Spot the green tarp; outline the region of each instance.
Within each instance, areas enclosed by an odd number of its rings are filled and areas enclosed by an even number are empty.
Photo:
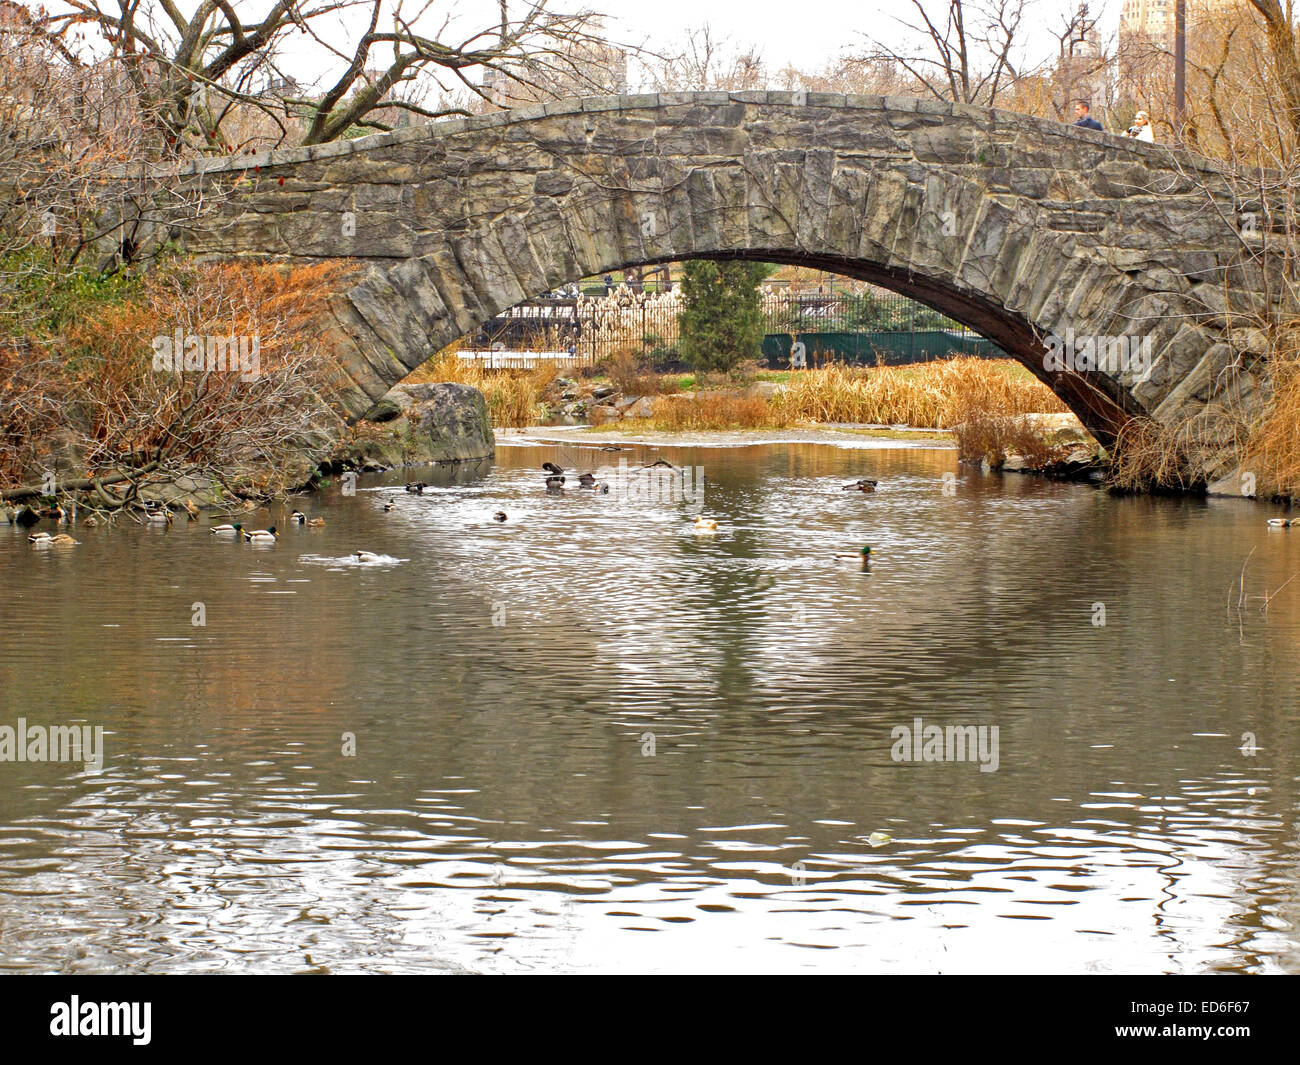
[[[999,358],[1007,357],[995,344],[981,337],[967,334],[937,331],[861,333],[799,333],[796,338],[805,345],[808,367],[820,364],[822,360],[813,356],[834,353],[834,361],[854,364],[875,365],[897,365],[928,361],[954,354]],[[771,334],[765,337],[762,348],[764,361],[772,365],[788,366],[792,339],[790,334]]]

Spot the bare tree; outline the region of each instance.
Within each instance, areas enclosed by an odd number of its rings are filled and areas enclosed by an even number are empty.
[[[760,51],[753,45],[740,44],[727,37],[717,35],[710,26],[704,25],[690,31],[680,50],[660,57],[647,71],[651,83],[657,91],[744,91],[766,88],[768,81],[768,73]]]
[[[1280,91],[1287,122],[1296,135],[1300,136],[1300,47],[1296,35],[1296,15],[1290,0],[1283,5],[1281,0],[1249,0],[1263,20],[1270,52],[1272,56],[1276,86]]]
[[[910,0],[914,9],[914,21],[896,17],[905,40],[895,46],[871,34],[865,35],[871,43],[868,57],[896,64],[912,78],[918,91],[942,100],[993,106],[1029,72],[1021,69],[1018,56],[1022,40],[1026,11],[1033,0]]]
[[[548,81],[571,87],[586,78],[582,50],[601,44],[598,16],[590,12],[566,13],[551,11],[548,0],[500,1],[499,18],[475,23],[429,0],[267,0],[259,15],[241,14],[257,0],[205,0],[188,16],[171,0],[65,0],[72,11],[43,17],[49,33],[61,39],[76,27],[94,27],[113,58],[121,61],[144,108],[156,120],[161,138],[171,151],[232,152],[248,147],[232,136],[241,109],[264,116],[272,143],[322,144],[360,131],[391,129],[397,111],[427,119],[468,111],[464,99],[484,96],[481,85],[470,76],[490,69],[545,93]],[[294,85],[283,57],[288,43],[308,44],[331,61],[333,71],[313,93],[282,92],[277,86]]]

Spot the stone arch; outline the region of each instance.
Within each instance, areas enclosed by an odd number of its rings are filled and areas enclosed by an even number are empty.
[[[368,268],[343,291],[327,294],[340,370],[339,403],[354,417],[433,352],[514,304],[578,278],[667,261],[739,257],[816,266],[877,283],[921,300],[989,337],[1046,381],[1103,441],[1132,413],[1169,421],[1208,399],[1229,355],[1224,284],[1251,288],[1231,187],[1211,163],[1155,146],[997,110],[900,98],[761,92],[664,94],[565,101],[185,170],[179,180],[206,188],[204,217],[172,229],[195,254],[217,258],[356,259]],[[1044,337],[1149,336],[1153,366],[1077,373],[1048,369]]]

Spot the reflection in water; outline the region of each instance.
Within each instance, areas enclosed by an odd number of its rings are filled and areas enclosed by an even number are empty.
[[[420,473],[434,488],[408,496],[400,475],[363,479],[355,498],[330,491],[297,504],[328,519],[324,529],[289,525],[280,512],[249,518],[286,530],[273,548],[218,540],[201,527],[78,529],[79,548],[40,553],[0,528],[0,724],[85,722],[105,727],[105,767],[0,762],[0,968],[23,971],[373,971],[475,970],[1300,971],[1295,759],[1300,591],[1237,612],[1235,583],[1252,548],[1247,594],[1272,592],[1300,568],[1300,534],[1268,530],[1261,511],[1245,503],[1114,498],[1090,488],[970,474],[945,450],[800,445],[625,452],[633,464],[660,457],[704,468],[714,536],[694,535],[695,506],[544,489],[541,461],[585,469],[618,461],[594,448],[505,446],[492,470]],[[999,765],[892,761],[892,729],[924,722],[1000,729]],[[840,490],[857,477],[881,478],[874,495]],[[852,557],[871,545],[870,573]]]

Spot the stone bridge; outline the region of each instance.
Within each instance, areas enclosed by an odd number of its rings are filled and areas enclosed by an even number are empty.
[[[1265,349],[1260,330],[1241,328],[1241,313],[1259,313],[1268,288],[1231,182],[1208,160],[1106,134],[996,110],[918,100],[811,93],[750,92],[639,95],[564,101],[410,128],[349,141],[205,163],[169,175],[171,194],[202,192],[202,218],[153,214],[192,253],[212,258],[365,261],[345,290],[325,294],[342,375],[337,399],[355,417],[432,353],[516,303],[569,281],[640,265],[694,258],[744,258],[817,267],[872,282],[920,300],[992,339],[1046,381],[1104,442],[1129,414],[1148,414],[1168,425],[1220,403],[1259,405]],[[1075,339],[1129,337],[1151,354],[1094,368],[1051,361],[1053,338]],[[158,220],[124,214],[135,244],[162,236]]]

